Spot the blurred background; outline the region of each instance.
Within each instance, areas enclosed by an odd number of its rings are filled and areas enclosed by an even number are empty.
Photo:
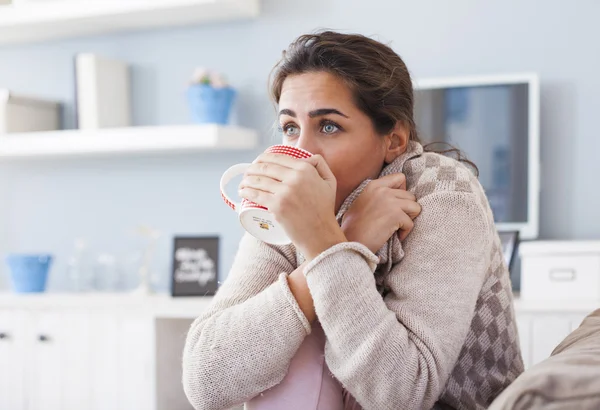
[[[288,44],[298,35],[324,28],[365,34],[388,44],[403,57],[415,81],[420,129],[433,140],[435,134],[463,148],[479,166],[502,232],[519,234],[520,241],[560,241],[564,246],[531,251],[535,254],[566,252],[561,268],[581,265],[568,255],[593,255],[587,282],[552,291],[562,295],[580,289],[592,301],[600,298],[600,249],[593,239],[600,237],[600,195],[593,180],[600,172],[596,109],[600,106],[600,55],[598,50],[600,2],[587,0],[568,3],[556,0],[455,1],[339,0],[0,0],[0,35],[0,257],[0,288],[8,296],[0,296],[0,326],[28,321],[18,314],[60,306],[60,315],[32,319],[36,342],[58,328],[98,328],[89,317],[68,316],[85,304],[95,314],[116,306],[136,310],[130,322],[115,325],[110,312],[102,317],[103,328],[123,357],[138,357],[136,377],[146,378],[128,399],[107,381],[79,388],[79,397],[69,397],[69,381],[94,371],[91,364],[77,368],[49,387],[44,378],[37,381],[38,390],[28,391],[28,371],[0,379],[0,388],[14,396],[1,409],[35,408],[32,403],[61,403],[37,408],[68,408],[73,402],[88,409],[94,394],[115,399],[101,408],[186,408],[175,374],[182,335],[207,298],[171,300],[171,296],[210,296],[227,274],[243,231],[235,213],[223,203],[219,190],[219,178],[230,165],[250,161],[280,138],[273,127],[276,117],[267,89],[269,73]],[[11,275],[22,266],[49,272],[43,288],[47,298],[19,299]],[[523,267],[515,250],[515,236],[506,236],[514,288],[519,292]],[[580,317],[579,309],[549,318],[562,336]],[[153,343],[131,356],[122,340],[146,334]],[[525,333],[538,326],[528,310],[523,316]],[[59,360],[48,368],[63,368],[69,359]],[[82,344],[71,341],[53,352]],[[21,282],[21,290],[42,285]],[[92,332],[85,335],[87,341],[100,340]],[[35,267],[23,257],[35,255]],[[177,342],[168,341],[168,334],[178,334]],[[37,358],[56,360],[42,351]],[[8,256],[19,257],[9,269]],[[541,358],[546,352],[543,346],[534,353]],[[14,356],[15,350],[4,350],[5,357]],[[94,344],[88,344],[87,356],[91,357]],[[91,297],[84,302],[73,295]]]

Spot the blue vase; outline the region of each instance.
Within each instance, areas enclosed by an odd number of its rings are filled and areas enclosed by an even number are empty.
[[[14,292],[19,293],[26,293],[43,292],[45,291],[48,275],[53,259],[52,255],[44,254],[11,254],[7,256],[6,261],[10,269],[10,277]]]
[[[187,91],[187,98],[193,122],[200,124],[204,124],[211,123],[224,125],[228,123],[231,110],[236,94],[235,90],[229,87],[225,88],[214,88],[209,85],[203,84],[197,84],[189,87]]]

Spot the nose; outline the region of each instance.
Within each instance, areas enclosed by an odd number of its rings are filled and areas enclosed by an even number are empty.
[[[321,154],[319,145],[317,137],[312,133],[310,131],[306,131],[302,130],[299,138],[298,139],[296,147],[307,151],[313,154]]]

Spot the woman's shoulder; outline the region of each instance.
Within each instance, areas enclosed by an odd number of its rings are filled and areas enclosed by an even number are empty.
[[[476,175],[463,163],[453,158],[433,152],[425,152],[420,155],[410,159],[404,164],[403,171],[406,177],[407,185],[407,189],[415,194],[417,199],[421,199],[431,194],[441,192],[455,192],[470,193],[485,196],[484,191]]]

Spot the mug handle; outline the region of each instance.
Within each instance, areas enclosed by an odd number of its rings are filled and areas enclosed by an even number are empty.
[[[233,178],[244,173],[252,163],[241,163],[232,166],[224,172],[221,178],[220,183],[220,187],[221,195],[225,203],[233,209],[234,211],[239,212],[241,206],[240,203],[234,202],[226,193],[225,187]]]

